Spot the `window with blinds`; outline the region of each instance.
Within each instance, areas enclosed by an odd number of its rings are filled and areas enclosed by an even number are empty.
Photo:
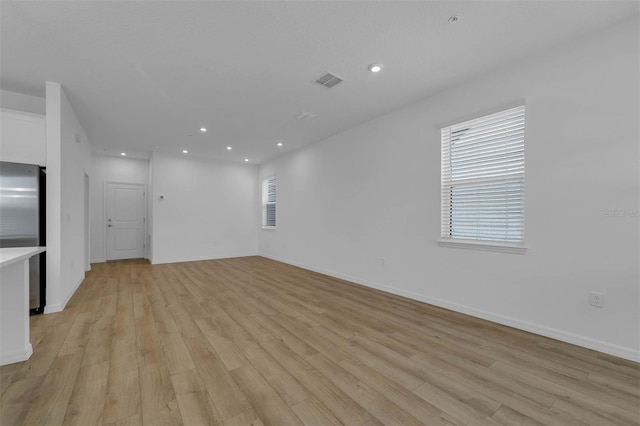
[[[265,228],[276,228],[276,177],[272,176],[262,181],[262,226]]]
[[[441,129],[442,156],[441,161],[441,243],[462,243],[471,248],[482,246],[507,251],[524,251],[524,189],[525,167],[525,105],[449,126]]]

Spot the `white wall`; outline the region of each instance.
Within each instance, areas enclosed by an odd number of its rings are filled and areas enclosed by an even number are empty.
[[[61,234],[61,176],[62,172],[61,155],[62,134],[61,129],[61,103],[62,89],[60,83],[46,82],[46,142],[47,158],[46,215],[46,300],[45,313],[56,312],[62,310],[64,306],[61,300]]]
[[[255,204],[258,196],[257,179],[257,167],[248,165],[239,165],[225,162],[200,160],[154,153],[151,160],[152,174],[152,199],[151,260],[154,264],[172,262],[254,255],[257,254],[257,234],[259,213]]]
[[[42,166],[46,166],[46,141],[45,116],[41,114],[36,114],[14,110],[2,109],[0,112],[0,160],[19,163],[32,164],[36,164]]]
[[[90,176],[90,154],[89,141],[60,84],[53,82],[46,82],[47,179],[47,300],[46,313],[62,310],[84,278],[87,249],[85,245],[86,238],[85,213],[85,173]]]
[[[0,90],[0,107],[8,109],[44,115],[46,110],[45,98],[4,90]]]
[[[148,185],[149,179],[149,160],[132,159],[120,157],[115,157],[91,153],[91,168],[92,172],[90,193],[91,219],[91,263],[106,262],[106,243],[105,238],[106,232],[105,223],[105,182],[130,183]]]
[[[61,294],[64,307],[84,278],[88,247],[85,247],[85,173],[91,180],[90,145],[85,132],[66,96],[62,89],[61,105],[62,109],[62,157],[61,195],[62,199],[61,209],[62,213],[62,252],[61,263],[62,271]]]
[[[482,77],[288,155],[260,168],[260,178],[277,174],[277,231],[260,231],[260,254],[441,306],[635,360],[640,360],[639,228],[639,72],[638,19],[623,24]],[[523,255],[438,247],[440,220],[440,124],[481,114],[526,97],[526,240],[530,251]],[[591,290],[605,293],[605,308],[589,307],[588,297]],[[612,209],[622,213],[622,217],[610,217]]]

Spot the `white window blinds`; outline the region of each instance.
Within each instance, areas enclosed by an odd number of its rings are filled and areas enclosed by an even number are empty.
[[[525,106],[513,108],[441,129],[442,159],[441,212],[441,237],[443,241],[468,240],[518,246],[524,246],[524,239],[525,115]]]
[[[271,177],[263,180],[262,187],[262,227],[276,227],[276,176]]]

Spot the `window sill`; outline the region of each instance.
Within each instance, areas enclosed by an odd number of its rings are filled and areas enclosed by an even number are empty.
[[[276,230],[276,226],[262,226],[261,229],[264,230],[274,231]]]
[[[472,240],[461,240],[443,239],[438,241],[438,245],[442,247],[467,249],[485,251],[489,251],[509,253],[520,254],[525,254],[528,248],[523,245],[512,245],[495,242],[488,242]]]

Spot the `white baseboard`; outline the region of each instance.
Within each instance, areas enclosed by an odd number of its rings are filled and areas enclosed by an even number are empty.
[[[64,300],[62,304],[62,310],[65,307],[71,298],[75,293],[84,280],[86,274],[82,273],[82,275],[81,275],[72,289],[68,294]]]
[[[30,358],[33,352],[31,343],[28,343],[23,350],[16,351],[5,353],[0,354],[0,365],[5,365],[24,361]]]
[[[101,257],[99,258],[91,259],[90,262],[90,264],[99,263],[105,263],[109,261],[105,258],[107,257]],[[148,258],[150,257],[146,256],[141,259],[150,259]],[[128,260],[126,259],[120,259],[123,260]],[[91,269],[87,270],[88,271]]]
[[[48,304],[45,306],[44,313],[45,314],[49,314],[54,313],[61,312],[63,309],[61,304]]]
[[[450,310],[529,332],[565,342],[640,363],[640,352],[631,348],[624,347],[568,332],[517,319],[480,310],[471,307],[402,290],[385,286],[378,283],[339,273],[291,261],[273,256],[261,255],[260,256],[323,274],[396,295],[401,296]]]
[[[212,256],[206,256],[186,257],[182,258],[160,259],[150,259],[151,264],[155,265],[162,264],[176,263],[198,261],[211,260],[232,258],[241,257],[259,256],[255,251],[250,253],[231,253],[222,255]]]
[[[75,285],[62,302],[58,304],[47,304],[45,307],[44,314],[48,314],[52,313],[61,312],[65,307],[71,298],[75,293],[82,282],[84,281],[85,275],[83,272],[79,279]]]

